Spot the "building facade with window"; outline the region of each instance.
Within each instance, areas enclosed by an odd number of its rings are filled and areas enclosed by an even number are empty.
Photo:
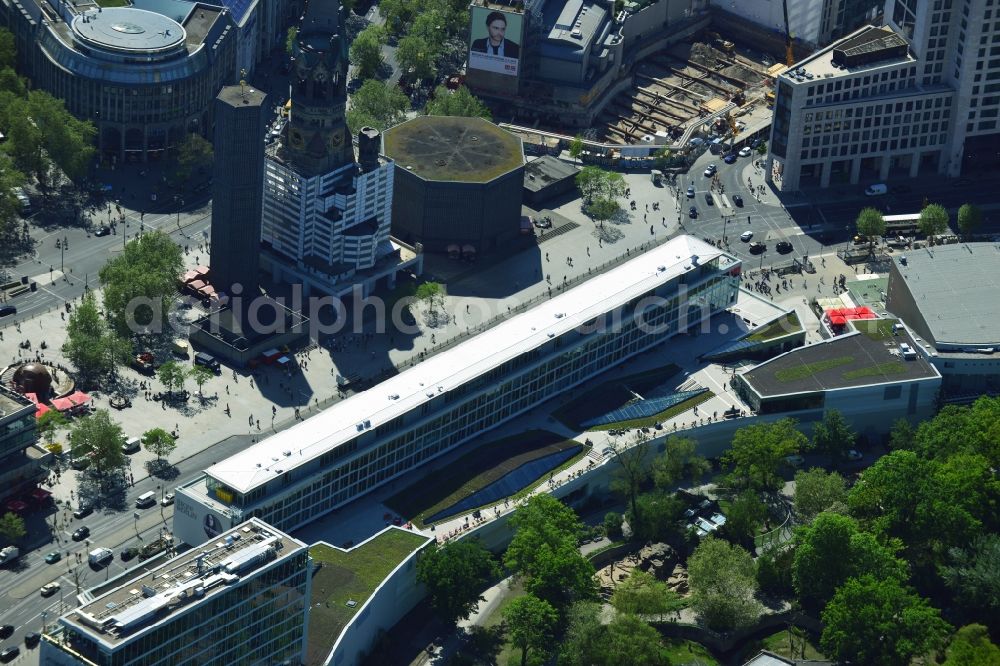
[[[704,324],[715,313],[731,306],[737,298],[741,265],[737,259],[702,241],[683,235],[503,322],[393,377],[243,451],[208,468],[203,476],[176,489],[174,531],[180,539],[193,544],[205,540],[200,526],[208,519],[228,525],[252,515],[286,530],[295,529],[454,448],[615,366],[624,360]]]
[[[36,405],[19,393],[0,384],[0,502],[5,502],[9,499],[16,500],[31,493],[48,475],[45,466],[51,463],[53,455],[36,444],[38,437],[37,432]]]
[[[190,550],[136,576],[135,572],[127,572],[114,584],[86,592],[83,605],[62,616],[51,628],[43,627],[40,663],[56,666],[125,666],[132,663],[153,666],[305,663],[312,577],[308,546],[258,520],[250,520],[224,531],[215,523],[201,528],[211,542]]]

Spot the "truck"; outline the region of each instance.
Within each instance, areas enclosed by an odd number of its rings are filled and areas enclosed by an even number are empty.
[[[9,546],[0,550],[0,566],[15,561],[19,558],[19,549],[14,546]]]

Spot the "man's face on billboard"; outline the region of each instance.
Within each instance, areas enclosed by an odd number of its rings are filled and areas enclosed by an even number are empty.
[[[499,46],[505,37],[506,25],[505,21],[499,19],[495,19],[488,25],[490,40],[494,46]]]

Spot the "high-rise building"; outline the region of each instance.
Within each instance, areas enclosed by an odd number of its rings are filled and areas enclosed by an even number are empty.
[[[358,147],[374,154],[375,158],[356,161],[353,141],[346,122],[347,39],[344,33],[341,5],[331,0],[309,0],[293,47],[291,75],[291,111],[280,140],[267,151],[263,203],[262,241],[264,250],[262,263],[276,281],[302,284],[307,296],[313,289],[336,296],[347,296],[358,283],[366,296],[382,278],[385,286],[393,286],[397,271],[411,266],[419,270],[422,257],[390,238],[392,194],[392,162],[379,156],[380,135],[363,130]]]
[[[778,78],[766,177],[786,190],[848,182],[854,184],[929,173],[956,177],[974,168],[978,170],[1000,166],[1000,81],[1000,60],[989,55],[1000,37],[999,0],[886,0],[884,27],[865,27],[802,60]]]
[[[211,239],[211,281],[217,291],[233,295],[232,285],[241,285],[237,291],[244,295],[246,300],[257,291],[259,267],[261,196],[263,185],[263,134],[265,130],[264,105],[266,94],[243,83],[241,85],[224,87],[215,100],[214,164]]]
[[[59,618],[53,627],[44,627],[40,659],[42,664],[104,666],[135,664],[158,666],[304,663],[311,589],[311,566],[307,546],[259,520],[252,519],[225,531],[215,521],[201,526],[209,541],[142,573],[126,573],[114,584],[85,592],[83,605]]]

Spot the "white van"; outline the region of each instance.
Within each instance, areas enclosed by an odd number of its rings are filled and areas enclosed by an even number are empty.
[[[113,552],[107,548],[98,548],[91,551],[88,558],[89,563],[96,566],[100,566],[113,560]]]
[[[888,190],[887,186],[882,183],[877,183],[868,186],[865,190],[865,196],[879,196],[887,194]]]
[[[156,501],[155,496],[156,498],[155,492],[149,491],[139,496],[136,500],[136,508],[144,508],[155,505]]]
[[[129,437],[122,445],[122,452],[125,454],[133,454],[139,452],[141,448],[141,441],[139,437]]]

